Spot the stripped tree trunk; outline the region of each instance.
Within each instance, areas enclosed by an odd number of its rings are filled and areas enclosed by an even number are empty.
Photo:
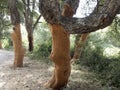
[[[0,49],[2,49],[2,42],[0,40]]]
[[[50,25],[50,27],[52,35],[52,50],[51,55],[50,57],[53,62],[54,62],[55,66],[54,74],[52,79],[49,83],[51,88],[57,89],[61,87],[66,86],[67,82],[68,82],[68,78],[70,74],[71,69],[70,64],[70,45],[69,38],[69,34],[68,34],[65,32],[63,27],[59,25]]]
[[[89,34],[90,33],[86,33],[86,34],[79,35],[79,33],[76,37],[76,40],[77,38],[75,45],[75,49],[73,57],[71,61],[72,62],[76,62],[78,59],[79,61],[79,59],[81,55],[82,50],[86,42],[87,38]]]
[[[48,87],[52,88],[56,90],[60,90],[60,88],[66,86],[68,82],[68,79],[70,75],[71,70],[70,59],[71,59],[70,54],[70,44],[69,35],[64,29],[61,25],[57,24],[50,24],[50,28],[52,35],[52,51],[50,57],[50,58],[54,63],[55,67],[53,75],[51,80],[44,85],[47,87]],[[73,16],[73,12],[69,5],[66,4],[64,7],[64,9],[62,13],[63,17],[64,16],[72,17]]]
[[[10,13],[11,19],[11,21],[14,27],[13,28],[13,34],[12,32],[11,36],[13,43],[15,56],[14,57],[14,67],[22,67],[23,65],[23,59],[25,52],[25,50],[22,46],[22,40],[20,26],[20,16],[16,6],[16,0],[8,0]]]
[[[22,47],[22,41],[20,29],[20,24],[18,24],[14,26],[13,30],[14,30],[12,34],[11,35],[11,36],[13,43],[15,55],[14,62],[14,67],[22,67],[23,65],[23,60],[25,52],[25,48]]]

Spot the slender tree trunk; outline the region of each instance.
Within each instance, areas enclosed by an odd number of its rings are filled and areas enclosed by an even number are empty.
[[[33,29],[34,31],[33,22],[33,13],[35,6],[35,0],[27,0],[23,1],[24,5],[25,14],[24,12],[25,22],[26,29],[28,36],[27,35],[28,39],[28,44],[29,42],[28,46],[28,50],[31,51],[32,51],[34,47],[33,42]],[[32,1],[32,5],[31,6],[31,1]],[[33,10],[30,9],[31,7],[32,9]]]
[[[51,25],[50,23],[49,27],[50,25],[50,29],[52,34],[52,51],[50,57],[50,58],[54,63],[55,68],[54,71],[53,75],[51,80],[46,83],[45,86],[48,87],[52,88],[56,90],[60,90],[60,88],[66,86],[68,82],[68,81],[71,71],[70,58],[71,60],[70,53],[70,44],[69,35],[61,25],[55,24]],[[62,13],[63,16],[67,16],[71,17],[73,16],[73,12],[71,8],[70,9],[69,5],[66,4],[64,7],[64,9]]]
[[[2,49],[2,42],[0,40],[0,49]]]
[[[29,46],[28,50],[31,51],[32,51],[34,47],[33,44],[33,32],[32,34],[28,34],[28,38]]]
[[[11,33],[11,37],[13,41],[14,50],[15,54],[14,61],[14,67],[22,67],[23,65],[23,60],[25,52],[25,48],[22,47],[22,41],[20,29],[20,24],[18,24],[14,26],[13,30],[14,30],[12,34]]]
[[[86,34],[79,35],[79,33],[76,37],[77,40],[76,41],[74,54],[72,59],[71,62],[76,62],[78,59],[79,61],[79,59],[81,55],[82,50],[86,41],[89,34],[90,33],[86,33]]]

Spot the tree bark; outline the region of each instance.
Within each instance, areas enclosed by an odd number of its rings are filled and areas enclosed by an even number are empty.
[[[33,23],[34,19],[33,21],[33,15],[35,7],[35,2],[37,1],[33,0],[22,0],[24,4],[24,8],[25,12],[24,13],[25,21],[25,25],[28,36],[28,44],[29,42],[28,49],[29,51],[33,51],[34,47],[34,43],[33,42],[34,38],[33,33],[35,28],[38,23],[38,22],[41,17],[41,15],[39,16],[34,24]],[[33,10],[30,9],[31,7],[32,9]],[[32,6],[31,4],[32,1]]]
[[[60,7],[59,0],[54,0],[56,1],[50,0],[40,0],[40,7],[39,5],[40,11],[42,15],[48,23],[53,24],[60,24],[65,28],[66,32],[70,33],[71,34],[78,34],[89,33],[97,30],[102,29],[110,25],[118,12],[119,12],[120,8],[120,0],[104,0],[103,6],[97,11],[97,14],[96,12],[95,14],[96,10],[94,11],[93,9],[92,15],[91,13],[88,17],[82,18],[66,17],[65,17],[61,15],[60,11]],[[75,6],[77,1],[79,0],[66,0],[70,2],[71,2],[72,5]]]
[[[13,43],[15,56],[14,57],[14,67],[22,67],[23,65],[23,60],[25,52],[25,50],[22,46],[22,40],[20,26],[20,16],[16,6],[16,0],[8,0],[9,9],[11,18],[11,21],[14,27],[13,28],[13,34],[12,32],[11,36]]]
[[[11,36],[13,43],[15,55],[14,62],[14,67],[22,67],[23,65],[23,60],[25,52],[25,48],[22,47],[22,41],[20,29],[20,24],[18,24],[14,26],[13,30],[14,30],[12,34],[11,32]]]
[[[46,83],[45,86],[48,87],[52,88],[56,90],[61,90],[59,89],[67,85],[71,70],[70,59],[71,59],[70,54],[70,44],[69,35],[64,29],[61,25],[57,24],[50,24],[49,27],[50,25],[50,30],[52,34],[52,51],[50,57],[50,58],[54,63],[55,67],[53,75],[51,80]],[[72,17],[73,15],[73,11],[69,5],[67,3],[65,6],[64,4],[64,9],[62,13],[63,16]]]
[[[71,62],[75,62],[80,59],[81,54],[84,46],[86,42],[87,38],[89,34],[90,33],[85,33],[87,34],[77,35],[76,38],[77,40],[76,41],[74,54],[72,59]]]
[[[28,38],[29,46],[28,50],[31,51],[32,51],[34,47],[33,44],[33,32],[31,36],[31,34],[28,34]]]
[[[28,40],[28,50],[31,51],[32,51],[34,46],[33,45],[33,14],[31,10],[30,9],[30,0],[22,0],[24,4],[24,8],[25,12],[24,11],[25,23],[26,30],[28,35],[27,34]],[[34,5],[36,3],[34,2],[35,0],[33,2]],[[32,9],[34,9],[33,6],[32,7],[31,5]]]
[[[2,42],[0,40],[0,49],[2,49]]]
[[[50,29],[52,34],[52,51],[50,57],[52,61],[53,61],[55,65],[55,69],[54,72],[53,77],[47,84],[47,86],[57,90],[61,88],[62,87],[66,86],[67,84],[71,69],[70,64],[70,47],[69,34],[65,32],[64,28],[60,25],[50,25]]]

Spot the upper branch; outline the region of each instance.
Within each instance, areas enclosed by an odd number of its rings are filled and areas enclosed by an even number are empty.
[[[10,13],[12,24],[15,25],[19,23],[20,23],[20,15],[16,6],[16,0],[8,0],[8,5]]]
[[[77,9],[79,5],[79,0],[66,0],[66,3],[64,4],[69,4],[69,5],[73,10],[75,15]]]
[[[62,25],[67,29],[65,29],[68,33],[72,34],[81,33],[87,33],[95,31],[99,29],[102,29],[110,25],[112,22],[114,18],[120,9],[120,0],[109,0],[109,4],[107,1],[108,6],[107,4],[107,8],[106,5],[102,5],[104,6],[96,13],[92,13],[90,16],[83,18],[72,18],[62,17],[62,15],[60,21],[61,25]]]
[[[41,14],[47,22],[53,24],[57,23],[58,25],[59,18],[61,14],[60,9],[60,7],[59,0],[39,0],[39,9]]]
[[[60,24],[64,27],[67,32],[71,34],[82,33],[87,33],[95,31],[99,29],[105,28],[105,27],[109,26],[112,22],[114,18],[120,9],[120,0],[106,0],[104,1],[104,5],[99,8],[101,9],[97,11],[97,14],[95,9],[94,11],[93,9],[93,11],[88,17],[82,18],[65,17],[62,16],[60,11],[59,8],[59,0],[39,0],[40,2],[40,9],[41,13],[47,22],[53,24]],[[76,5],[74,3],[79,0],[65,0],[68,1],[69,6],[74,9],[72,6]]]

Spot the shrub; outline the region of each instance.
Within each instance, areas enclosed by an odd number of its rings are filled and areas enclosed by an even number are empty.
[[[39,45],[36,45],[34,51],[33,52],[29,54],[30,58],[35,59],[39,59],[37,60],[44,59],[48,59],[49,56],[51,52],[51,47],[52,43],[51,45],[51,40],[52,39],[48,40],[43,43]]]
[[[92,48],[88,45],[89,46],[86,46],[84,50],[80,59],[81,60],[76,63],[77,64],[81,64],[81,65],[89,67],[89,70],[95,73],[98,78],[99,79],[101,80],[103,85],[106,85],[110,87],[115,87],[120,88],[120,57],[114,58],[115,57],[109,58],[104,56],[103,53],[103,48],[101,47],[95,47],[94,49]]]

